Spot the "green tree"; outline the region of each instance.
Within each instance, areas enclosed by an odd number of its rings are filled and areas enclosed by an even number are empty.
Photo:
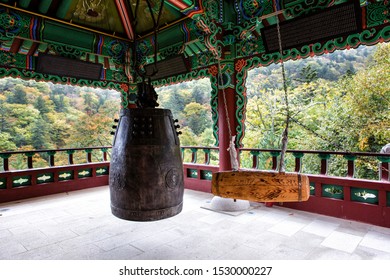
[[[15,86],[13,93],[12,92],[9,96],[8,94],[8,100],[6,100],[10,103],[17,104],[28,104],[27,95],[25,91],[25,89],[23,85],[18,84],[18,85]]]
[[[207,127],[211,127],[211,118],[210,109],[205,106],[198,103],[192,102],[185,106],[183,113],[185,114],[183,116],[185,120],[184,124],[185,123],[195,134],[196,135],[200,135]]]
[[[31,130],[31,140],[30,142],[34,149],[45,149],[50,148],[49,136],[47,124],[45,120],[44,120],[41,116],[36,119],[32,125]]]
[[[14,142],[13,144],[12,137],[9,133],[5,132],[0,132],[0,151],[11,151],[16,150],[17,147],[16,146]]]
[[[355,145],[350,148],[371,152],[378,152],[382,146],[388,143],[390,138],[390,92],[389,88],[390,80],[390,44],[381,44],[374,55],[375,63],[363,70],[359,71],[353,76],[345,78],[341,84],[341,90],[347,92],[344,98],[345,102],[345,107],[350,107],[350,117],[348,125],[348,134],[357,139]]]
[[[34,107],[42,114],[47,114],[50,110],[46,103],[46,102],[42,95],[39,95],[36,100],[34,104]]]

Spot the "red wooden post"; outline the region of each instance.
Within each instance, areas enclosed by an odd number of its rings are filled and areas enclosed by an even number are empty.
[[[25,154],[27,157],[27,167],[28,169],[32,169],[33,167],[33,162],[32,158],[35,153],[33,152],[26,152]]]
[[[199,149],[195,148],[191,148],[192,155],[191,158],[191,163],[196,163],[197,161],[197,150]]]
[[[255,150],[251,150],[250,153],[252,156],[252,168],[254,169],[258,169],[259,167],[259,158],[258,158],[260,154],[260,151]]]
[[[277,170],[278,166],[278,162],[277,158],[280,154],[281,153],[277,151],[275,152],[271,152],[272,158],[272,170]]]
[[[87,162],[90,163],[92,162],[92,156],[91,158],[92,149],[85,149],[85,151],[87,155]]]
[[[322,154],[322,153],[318,155],[321,160],[320,173],[322,175],[327,175],[328,169],[328,161],[331,155],[329,154]]]
[[[349,177],[353,178],[355,174],[355,164],[356,156],[352,155],[344,155],[344,158],[348,160],[348,166],[347,173],[347,177]]]
[[[5,171],[9,171],[9,158],[10,158],[12,154],[0,154],[0,156],[3,160],[3,170]]]
[[[298,173],[302,171],[302,161],[301,159],[304,155],[304,153],[300,152],[293,152],[293,156],[295,157],[295,169],[294,171]]]
[[[106,148],[102,148],[101,150],[103,154],[103,158],[102,159],[103,161],[107,161],[107,153],[108,149]]]
[[[73,165],[74,163],[73,159],[73,155],[75,151],[76,150],[67,150],[66,152],[68,155],[68,161],[69,165]]]
[[[232,170],[231,162],[230,158],[230,154],[228,150],[230,142],[230,138],[228,126],[226,117],[226,113],[224,101],[224,91],[225,93],[226,103],[227,109],[227,113],[229,117],[230,127],[233,135],[236,135],[236,131],[235,127],[236,121],[235,110],[236,112],[235,91],[230,88],[226,88],[223,92],[220,88],[218,91],[218,123],[219,131],[218,129],[219,143],[219,170],[222,171]]]
[[[206,148],[204,150],[203,148],[204,154],[204,158],[205,156],[204,163],[205,165],[209,165],[210,163],[210,149]]]
[[[55,165],[55,160],[54,156],[56,152],[57,151],[48,151],[47,153],[49,156],[49,165],[50,167],[54,167]]]

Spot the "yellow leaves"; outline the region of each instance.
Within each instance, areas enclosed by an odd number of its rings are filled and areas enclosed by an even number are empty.
[[[365,149],[368,148],[368,139],[369,138],[365,137],[361,139],[360,140],[358,144],[359,150],[363,151],[367,150]]]

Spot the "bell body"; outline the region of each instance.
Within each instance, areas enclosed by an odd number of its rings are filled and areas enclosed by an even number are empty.
[[[181,212],[183,200],[184,184],[182,160],[179,141],[170,110],[164,109],[122,109],[112,149],[109,177],[111,208],[113,215],[122,219],[136,221],[153,221],[171,217]]]

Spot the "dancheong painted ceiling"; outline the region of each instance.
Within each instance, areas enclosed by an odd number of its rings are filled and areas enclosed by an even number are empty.
[[[241,70],[270,64],[280,60],[277,31],[277,23],[279,23],[283,49],[282,60],[297,59],[332,52],[337,49],[355,48],[362,44],[369,45],[390,40],[390,0],[184,0],[0,0],[0,76],[24,76],[42,80],[49,80],[77,84],[89,84],[104,87],[116,87],[129,93],[139,77],[148,73],[148,67],[156,67],[157,63],[165,63],[154,82],[168,83],[202,75],[215,75],[215,67],[220,58],[226,71],[240,74]],[[72,72],[54,73],[42,71],[43,55],[69,59],[55,62],[65,67],[80,61],[94,64],[96,75],[84,76]]]

